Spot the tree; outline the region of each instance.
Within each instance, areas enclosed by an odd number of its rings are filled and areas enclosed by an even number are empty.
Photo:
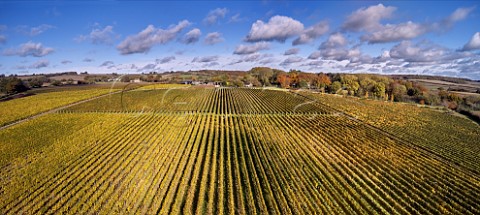
[[[29,79],[28,81],[28,85],[32,88],[37,88],[42,87],[43,83],[47,81],[48,80],[44,77],[37,77],[35,78]]]
[[[342,87],[342,86],[340,82],[339,81],[335,81],[331,84],[330,91],[332,93],[336,93],[343,88]]]
[[[356,94],[359,88],[358,77],[354,75],[344,75],[342,76],[341,77],[341,82],[343,87],[345,87],[349,94],[352,95]]]
[[[314,82],[314,84],[317,88],[322,90],[322,92],[324,92],[326,87],[332,84],[331,83],[330,77],[324,74],[319,74],[315,77]]]
[[[125,75],[121,77],[121,81],[124,82],[130,82],[130,77],[127,75]]]
[[[51,85],[56,86],[61,86],[62,84],[63,83],[59,80],[53,80],[51,84]]]
[[[288,88],[290,84],[290,81],[288,76],[284,73],[281,73],[277,75],[277,81],[283,89],[284,88]]]
[[[274,73],[272,69],[267,67],[254,67],[256,68],[252,68],[249,72],[249,74],[257,78],[260,82],[262,85],[269,86],[271,85],[270,80]]]
[[[291,70],[288,72],[288,76],[290,80],[290,84],[294,86],[295,87],[297,87],[299,83],[299,72],[301,71],[297,70]]]
[[[29,88],[26,86],[25,85],[21,79],[16,78],[12,78],[6,83],[5,87],[5,91],[8,93],[18,93],[23,92],[28,90]]]
[[[302,79],[301,81],[300,79],[299,86],[301,88],[308,88],[308,86],[309,86],[307,81]]]
[[[385,84],[382,82],[378,82],[374,84],[373,90],[373,94],[375,97],[379,97],[381,98],[385,97],[385,89],[386,91]]]
[[[360,96],[364,96],[368,97],[368,94],[373,91],[374,86],[378,83],[377,82],[373,80],[368,77],[364,78],[362,78],[359,82],[359,88],[358,95]]]
[[[391,95],[394,99],[392,100],[397,101],[402,101],[404,96],[405,96],[407,92],[407,88],[403,85],[399,83],[395,83],[395,82],[391,84]]]

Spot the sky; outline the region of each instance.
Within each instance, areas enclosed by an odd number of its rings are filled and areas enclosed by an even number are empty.
[[[232,70],[248,70],[253,67],[264,66],[285,70],[296,69],[314,73],[323,72],[437,75],[468,78],[480,80],[480,6],[478,1],[169,1],[0,1],[0,74],[33,74],[71,71],[97,73],[137,74],[141,73],[209,69]]]

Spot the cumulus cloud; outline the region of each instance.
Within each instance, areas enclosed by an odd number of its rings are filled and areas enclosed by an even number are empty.
[[[119,37],[120,36],[113,31],[113,26],[109,25],[102,29],[100,28],[95,28],[87,35],[81,35],[74,39],[79,42],[82,42],[87,40],[94,44],[105,44],[109,45],[113,43],[115,39]]]
[[[226,8],[217,8],[215,9],[210,11],[206,17],[205,17],[203,21],[205,24],[212,25],[216,23],[220,18],[224,18],[227,13],[228,13],[228,9]]]
[[[372,59],[367,55],[363,55],[358,47],[349,48],[347,39],[341,33],[337,32],[338,33],[331,34],[327,40],[320,45],[319,50],[321,52],[315,52],[310,55],[308,59],[317,59],[321,57],[322,59],[340,61],[348,60],[351,63],[371,63]]]
[[[326,33],[329,29],[329,25],[327,21],[322,21],[304,30],[304,32],[296,39],[292,42],[292,45],[297,45],[309,43]]]
[[[119,50],[122,55],[125,55],[137,53],[146,53],[155,45],[160,44],[164,44],[171,41],[176,38],[179,33],[185,28],[191,24],[188,20],[184,20],[175,25],[171,26],[167,29],[158,29],[151,25],[147,26],[144,30],[135,35],[129,36],[117,46],[117,50]]]
[[[49,47],[45,47],[40,43],[35,43],[31,41],[29,41],[29,42],[22,44],[16,49],[9,49],[5,50],[3,54],[9,56],[17,55],[20,56],[25,57],[27,56],[42,57],[54,52],[54,49]]]
[[[426,26],[409,21],[409,22],[397,24],[398,25],[392,25],[388,24],[382,27],[378,30],[371,33],[366,34],[361,37],[362,41],[367,41],[371,44],[378,43],[383,43],[397,41],[412,39],[417,37],[427,32],[429,28]]]
[[[361,8],[349,15],[346,20],[342,25],[342,29],[349,31],[369,31],[376,30],[381,27],[380,20],[391,18],[393,14],[396,9],[397,8],[389,6],[385,7],[382,3],[377,5],[368,7],[369,8]]]
[[[395,7],[386,7],[381,4],[375,6],[371,6],[367,8],[362,8],[356,11],[347,17],[347,20],[342,24],[342,29],[349,31],[363,31],[367,33],[361,37],[361,40],[369,43],[369,44],[393,42],[412,39],[420,36],[426,33],[434,31],[445,31],[453,26],[457,22],[466,18],[474,9],[474,7],[466,8],[458,8],[449,16],[439,22],[429,23],[415,23],[411,21],[395,24],[381,24],[381,20],[391,18],[396,9]]]
[[[90,58],[89,58],[85,58],[81,61],[86,62],[92,62],[95,60]]]
[[[105,67],[114,65],[114,62],[112,61],[105,61],[99,66],[101,67]]]
[[[415,44],[409,41],[404,41],[392,47],[389,53],[390,57],[393,59],[403,60],[404,62],[415,63],[425,63],[429,62],[442,63],[446,63],[469,56],[469,53],[455,52],[432,43],[425,41]]]
[[[241,45],[237,46],[234,52],[234,54],[241,55],[251,54],[259,51],[269,49],[269,43],[265,42],[257,42],[257,43],[250,45]]]
[[[287,50],[284,52],[284,55],[294,55],[299,53],[300,49],[296,48],[292,48]]]
[[[68,60],[64,60],[60,62],[62,63],[60,64],[65,64],[63,65],[68,64],[72,63],[72,61]]]
[[[193,29],[184,35],[184,36],[181,40],[182,43],[186,44],[190,44],[198,42],[199,39],[201,35],[201,33],[200,29],[196,28],[194,29]]]
[[[328,41],[323,42],[320,47],[322,48],[320,49],[334,48],[344,46],[348,44],[348,42],[346,38],[340,33],[339,32],[331,34],[327,40]]]
[[[462,49],[463,51],[467,51],[476,50],[480,49],[480,32],[476,32],[472,37],[469,42],[464,45]]]
[[[174,56],[167,56],[169,57],[165,57],[160,59],[156,59],[156,63],[159,64],[164,64],[172,61],[176,59],[176,57]]]
[[[24,25],[18,26],[16,27],[16,31],[22,34],[23,34],[30,36],[35,36],[40,34],[50,29],[56,28],[54,26],[45,24],[43,24],[36,27],[31,27]]]
[[[254,24],[253,22],[251,29],[249,33],[245,39],[245,41],[249,42],[268,41],[274,41],[285,42],[285,40],[291,37],[298,35],[302,33],[304,29],[304,25],[300,22],[296,20],[289,17],[283,16],[277,16],[279,15],[273,17],[266,23],[258,19]]]
[[[30,69],[38,69],[46,67],[50,66],[49,65],[49,61],[47,60],[40,60],[36,62],[29,66]]]
[[[224,40],[221,35],[221,34],[217,32],[213,32],[208,34],[207,35],[204,40],[204,43],[208,45],[213,45],[217,43],[223,42]]]
[[[292,56],[290,57],[289,57],[286,59],[281,63],[280,64],[280,65],[285,66],[287,66],[294,63],[302,62],[304,59],[302,57],[296,56]]]
[[[192,61],[192,62],[205,63],[213,62],[218,60],[220,58],[217,56],[205,56],[203,57],[195,57]]]

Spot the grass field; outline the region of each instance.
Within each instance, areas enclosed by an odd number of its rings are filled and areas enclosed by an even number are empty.
[[[457,128],[449,135],[459,144],[474,148],[473,141],[479,139],[478,125],[463,121],[455,122],[453,116],[427,109],[378,104],[373,101],[362,101],[316,95],[300,95],[288,92],[253,89],[188,89],[136,90],[104,97],[71,107],[59,113],[52,113],[0,131],[1,156],[0,189],[0,214],[43,214],[47,213],[84,214],[178,214],[185,213],[208,214],[313,214],[317,213],[340,214],[480,214],[480,176],[462,166],[472,167],[470,157],[458,147],[446,144],[446,136],[438,136],[449,128]],[[431,124],[430,136],[419,128],[407,129],[410,118],[399,121],[412,111],[412,120],[419,120],[425,117],[430,121],[411,121],[414,125],[421,122]],[[441,148],[455,152],[448,156],[439,152]],[[388,117],[387,112],[398,113],[399,119]],[[372,112],[359,108],[361,106],[372,106]],[[424,144],[426,149],[420,149],[413,144]]]

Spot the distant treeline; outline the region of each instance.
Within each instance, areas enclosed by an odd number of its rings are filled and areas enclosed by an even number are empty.
[[[320,73],[310,73],[297,70],[286,71],[265,67],[255,67],[248,71],[212,70],[182,71],[158,73],[154,72],[148,73],[125,75],[113,74],[95,74],[81,73],[84,77],[84,81],[80,81],[76,84],[113,81],[132,82],[141,81],[146,82],[199,84],[214,82],[226,87],[242,87],[247,86],[258,87],[269,86],[294,89],[307,89],[325,93],[337,94],[389,101],[408,102],[431,105],[441,105],[463,113],[467,112],[473,116],[478,116],[480,111],[480,96],[462,96],[441,88],[432,92],[422,85],[410,80],[417,79],[437,80],[458,83],[465,83],[472,80],[460,78],[419,75],[394,75],[360,74]],[[53,80],[49,77],[65,75],[79,75],[75,72],[59,73],[33,76],[23,81],[14,76],[0,76],[0,91],[5,94],[18,93],[36,87],[41,87],[45,82],[53,85],[72,84],[74,80]],[[480,94],[480,88],[476,91]]]

